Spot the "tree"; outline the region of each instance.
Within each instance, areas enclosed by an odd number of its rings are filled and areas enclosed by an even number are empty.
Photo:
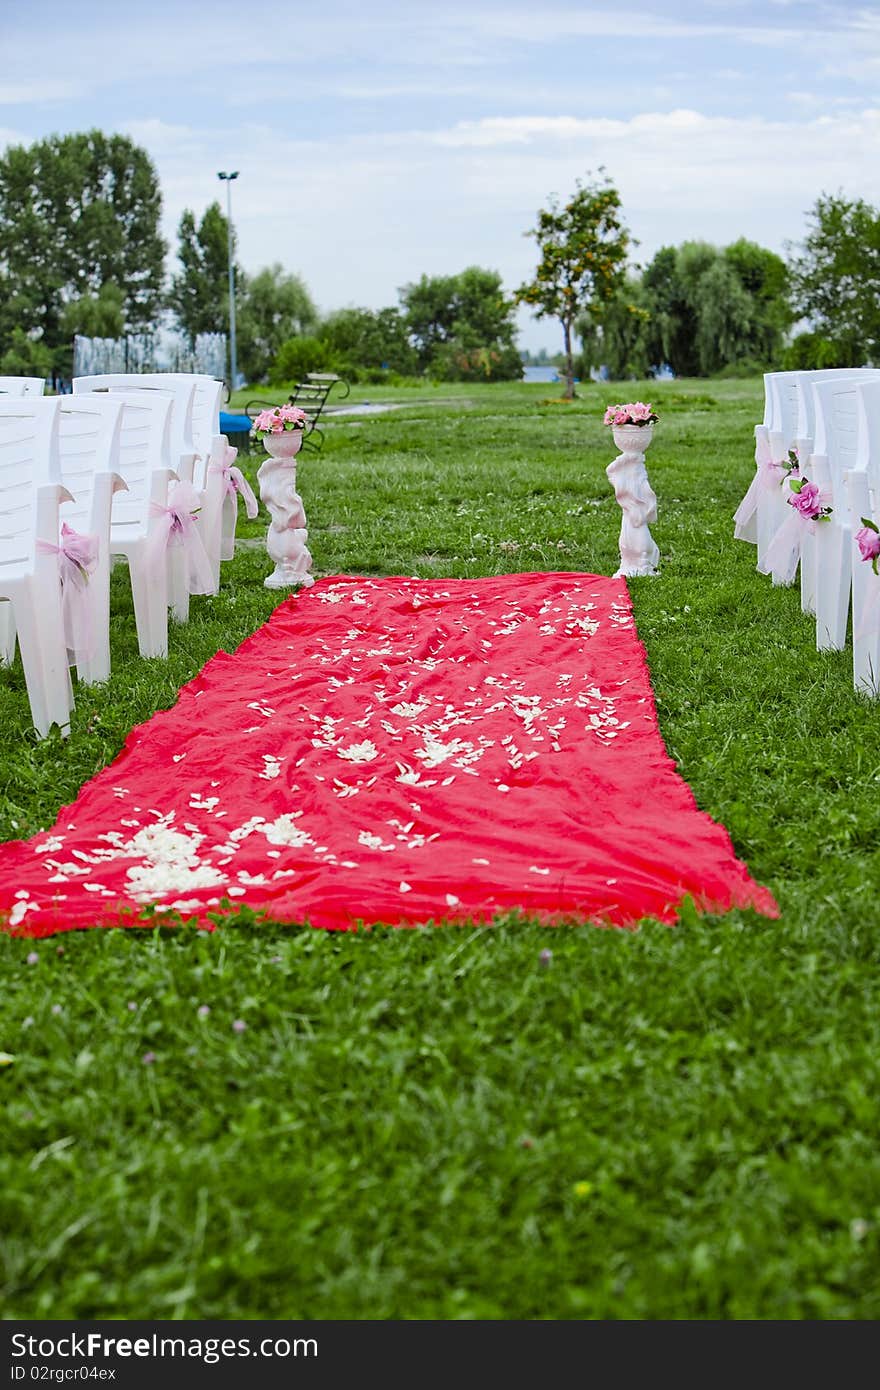
[[[420,370],[449,379],[489,375],[490,379],[515,379],[521,375],[521,361],[515,346],[514,300],[504,293],[500,273],[472,265],[456,275],[430,277],[423,275],[419,281],[402,287],[399,294],[407,328],[416,350]]]
[[[762,363],[772,364],[778,361],[783,350],[783,340],[794,319],[790,299],[790,285],[788,269],[783,259],[772,251],[744,238],[725,247],[723,253],[725,260],[734,270],[742,286],[752,300],[752,337],[748,347],[748,356]]]
[[[285,272],[280,264],[276,263],[253,276],[243,277],[240,294],[237,298],[237,342],[239,365],[249,383],[266,381],[280,347],[291,338],[313,334],[318,326],[318,313],[303,281],[299,276]]]
[[[28,336],[21,327],[14,327],[8,337],[5,350],[0,358],[0,375],[17,376],[32,376],[48,378],[52,369],[52,353],[43,343]]]
[[[206,209],[198,225],[193,211],[186,209],[181,218],[178,230],[178,257],[182,270],[172,280],[167,302],[191,341],[200,333],[226,332],[229,313],[228,279],[229,257],[229,224],[217,201]],[[241,284],[241,270],[235,266],[236,285]],[[232,252],[234,265],[235,237],[233,232]]]
[[[603,307],[600,319],[591,313],[582,314],[576,321],[575,330],[582,343],[580,375],[585,376],[590,366],[605,364],[611,378],[646,377],[652,361],[648,348],[649,311],[647,307],[648,293],[640,277],[630,274]]]
[[[62,322],[65,307],[70,301],[97,295],[108,282],[122,288],[125,329],[142,330],[152,325],[161,303],[165,244],[159,232],[161,198],[157,175],[147,153],[126,137],[93,132],[49,137],[30,145],[9,147],[0,158],[0,341],[6,341],[16,325],[54,354],[64,343],[66,330]]]
[[[650,312],[647,340],[649,358],[653,364],[670,363],[677,375],[691,376],[701,374],[696,342],[698,326],[696,309],[693,300],[693,289],[686,280],[689,275],[698,278],[717,258],[717,250],[706,243],[688,242],[680,248],[662,247],[643,272],[643,283],[647,292],[646,306]]]
[[[378,310],[350,307],[336,311],[325,320],[321,334],[344,361],[347,373],[354,376],[359,368],[374,371],[387,370],[405,375],[414,373],[417,365],[416,353],[409,339],[407,323],[399,309],[391,307]]]
[[[796,311],[808,318],[818,334],[838,345],[842,356],[858,362],[880,358],[880,212],[862,199],[847,199],[842,193],[835,196],[822,194],[808,216],[810,225],[799,254],[792,258],[790,266]]]
[[[418,282],[404,285],[398,292],[408,331],[416,350],[419,369],[423,371],[428,368],[438,347],[452,338],[456,317],[457,276],[422,276]]]
[[[679,376],[710,375],[728,367],[753,365],[755,370],[780,363],[784,333],[793,318],[787,294],[788,280],[785,264],[776,254],[743,238],[722,250],[705,242],[688,241],[677,247],[661,247],[643,273],[644,305],[650,315],[646,328],[647,357],[651,364],[669,363]]]
[[[694,282],[691,300],[697,324],[696,344],[700,375],[712,375],[733,364],[751,360],[751,348],[754,335],[753,301],[741,284],[734,270],[720,253]]]
[[[803,332],[794,337],[791,343],[783,352],[781,365],[783,370],[822,370],[832,368],[857,367],[861,360],[843,344],[831,340],[816,332]]]
[[[61,318],[61,325],[67,340],[77,335],[100,338],[120,338],[124,332],[124,296],[118,286],[109,281],[100,287],[97,296],[89,293],[65,305]]]
[[[572,330],[579,316],[589,312],[600,318],[602,310],[622,282],[627,255],[631,244],[629,232],[621,220],[619,194],[601,170],[604,178],[585,185],[577,181],[575,194],[561,207],[557,195],[550,196],[548,209],[539,209],[537,227],[526,233],[537,241],[541,257],[534,279],[516,290],[515,301],[533,306],[537,317],[556,317],[562,325],[566,366],[566,399],[573,399],[574,393]]]

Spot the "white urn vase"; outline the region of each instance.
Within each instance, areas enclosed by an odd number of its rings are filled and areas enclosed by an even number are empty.
[[[654,424],[640,425],[629,424],[612,426],[612,433],[614,441],[622,454],[633,453],[644,455],[653,438]]]
[[[639,425],[626,424],[612,426],[612,436],[621,454],[606,468],[606,474],[614,488],[616,498],[622,510],[622,520],[619,540],[620,566],[613,577],[656,576],[660,553],[647,524],[657,520],[657,498],[650,485],[645,464],[645,451],[653,438],[653,424]]]
[[[269,456],[259,468],[257,476],[261,500],[266,506],[272,519],[266,538],[267,551],[276,568],[264,581],[265,586],[274,589],[310,586],[314,581],[310,572],[312,557],[306,545],[307,533],[304,506],[297,490],[296,457],[302,445],[304,433],[299,429],[264,435],[262,444]]]

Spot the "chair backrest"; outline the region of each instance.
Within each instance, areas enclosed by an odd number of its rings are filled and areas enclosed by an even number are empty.
[[[128,490],[116,492],[113,499],[112,518],[114,530],[121,528],[133,535],[145,530],[149,515],[152,475],[156,469],[173,467],[171,449],[171,417],[173,398],[169,393],[156,391],[127,392],[112,393],[121,405],[118,451],[114,469],[126,482]]]
[[[110,471],[119,471],[119,448],[124,401],[117,395],[82,394],[60,397],[58,432],[58,464],[60,480],[75,500],[64,505],[63,519],[79,531],[91,526],[95,474]]]
[[[819,449],[815,442],[816,430],[813,386],[822,383],[847,381],[866,381],[880,376],[880,370],[871,368],[843,368],[798,372],[793,374],[796,379],[796,391],[798,406],[797,438],[813,441],[813,452],[826,452]]]
[[[172,455],[197,453],[193,438],[193,408],[196,378],[190,374],[162,373],[120,373],[73,378],[73,394],[135,392],[151,393],[160,392],[169,395],[173,402],[170,443]]]
[[[781,372],[765,375],[765,391],[769,381],[770,403],[770,422],[767,429],[781,437],[783,452],[787,452],[795,443],[798,436],[798,405],[797,382],[798,372]],[[768,411],[765,405],[765,418]]]
[[[856,459],[854,469],[866,473],[869,486],[874,496],[874,505],[880,509],[880,376],[857,385]]]
[[[844,499],[842,484],[844,472],[855,467],[857,462],[858,400],[859,383],[851,378],[839,377],[822,381],[814,381],[811,386],[815,424],[814,454],[827,459],[828,477],[831,485],[833,506],[837,509],[843,509]],[[822,483],[823,464],[817,464],[819,472],[814,480]],[[805,470],[809,474],[809,461]]]
[[[37,377],[0,376],[0,396],[27,397],[42,397],[45,389],[45,379]]]
[[[213,439],[220,433],[219,424],[220,409],[223,402],[224,383],[208,375],[195,375],[191,378],[195,384],[192,411],[192,436],[196,451],[202,461],[206,461],[211,453]]]
[[[852,378],[841,378],[834,380],[815,381],[811,384],[812,408],[814,417],[813,452],[827,456],[832,469],[842,466],[847,468],[855,466],[858,399],[858,382]]]
[[[0,398],[0,565],[26,559],[33,551],[36,528],[36,486],[49,480],[57,463],[58,398],[20,397]]]

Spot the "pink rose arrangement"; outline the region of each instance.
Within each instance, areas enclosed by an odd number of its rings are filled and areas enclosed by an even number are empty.
[[[309,422],[309,418],[304,410],[291,404],[285,404],[261,411],[255,416],[251,432],[256,439],[260,440],[267,434],[277,435],[290,430],[305,430]]]
[[[611,405],[606,409],[603,422],[607,426],[635,425],[640,426],[645,426],[655,423],[659,418],[658,414],[654,411],[650,403],[635,402],[630,403]]]
[[[880,529],[871,519],[862,517],[862,527],[855,532],[854,538],[857,544],[862,561],[871,561],[873,573],[878,574],[878,557],[880,557]]]
[[[790,494],[785,501],[806,521],[827,521],[833,509],[826,504],[826,495],[821,492],[819,486],[805,478],[789,476],[788,482]]]

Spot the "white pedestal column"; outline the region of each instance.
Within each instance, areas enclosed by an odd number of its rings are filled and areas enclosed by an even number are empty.
[[[297,491],[296,474],[296,456],[302,444],[302,430],[287,430],[280,434],[264,436],[262,443],[269,456],[259,469],[257,475],[260,497],[272,517],[266,540],[267,551],[276,568],[263,582],[266,587],[277,589],[312,585],[314,580],[310,572],[312,557],[306,545],[307,533],[304,505]]]
[[[652,439],[653,426],[622,425],[612,427],[613,438],[621,453],[605,470],[623,514],[619,541],[620,566],[613,577],[653,576],[657,574],[660,553],[647,524],[657,520],[657,500],[649,482],[645,464],[645,451]]]

